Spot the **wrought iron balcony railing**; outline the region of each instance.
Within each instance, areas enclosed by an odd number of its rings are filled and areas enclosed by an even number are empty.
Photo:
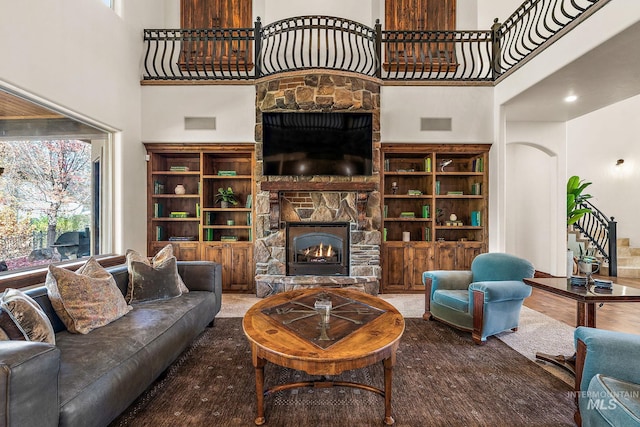
[[[493,82],[529,58],[547,43],[551,42],[610,0],[527,0],[502,24],[495,22],[489,31],[384,31],[378,21],[373,28],[344,18],[324,16],[304,16],[285,19],[263,26],[259,18],[253,28],[161,29],[148,29],[143,32],[146,49],[143,67],[145,81],[238,80],[250,80],[287,71],[311,69],[329,69],[350,71],[387,80]]]

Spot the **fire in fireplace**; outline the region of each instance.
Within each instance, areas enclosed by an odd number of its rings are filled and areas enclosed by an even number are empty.
[[[286,224],[286,257],[287,275],[349,275],[349,222],[322,223],[314,222],[291,222]]]

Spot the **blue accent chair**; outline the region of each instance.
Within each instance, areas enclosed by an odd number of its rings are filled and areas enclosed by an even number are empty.
[[[508,330],[517,330],[523,300],[531,294],[533,288],[523,283],[522,279],[533,277],[535,270],[530,261],[505,253],[486,253],[477,256],[472,262],[470,271],[425,271],[422,279],[425,286],[425,319],[436,319],[459,329],[472,332],[473,341],[477,344],[483,344],[489,336]]]
[[[640,426],[640,335],[603,330],[580,326],[574,332],[576,351],[576,395],[579,411],[575,415],[575,420],[578,425],[587,426]]]

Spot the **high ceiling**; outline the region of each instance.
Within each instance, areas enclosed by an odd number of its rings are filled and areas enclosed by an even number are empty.
[[[507,119],[513,121],[567,121],[631,97],[640,94],[640,49],[637,44],[640,40],[640,23],[636,23],[627,29],[518,95],[505,104]],[[573,92],[579,98],[573,103],[566,103],[563,98]]]

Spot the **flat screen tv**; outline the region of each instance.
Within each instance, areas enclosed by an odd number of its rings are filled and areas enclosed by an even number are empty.
[[[300,176],[323,175],[348,176],[372,174],[372,113],[365,113],[265,112],[262,117],[263,133],[263,175],[283,175]]]

